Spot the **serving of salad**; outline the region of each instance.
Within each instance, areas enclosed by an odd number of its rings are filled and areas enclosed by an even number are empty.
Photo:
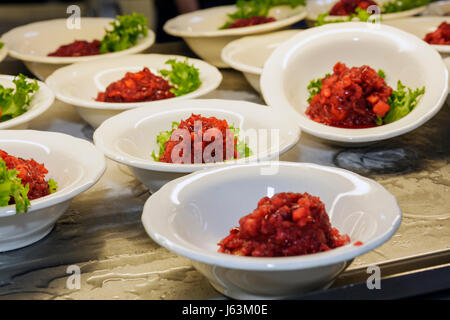
[[[104,37],[100,40],[96,39],[92,41],[80,40],[75,40],[74,42],[61,46],[54,51],[48,54],[48,56],[67,57],[88,56],[93,55],[104,54],[110,52],[115,52],[125,50],[135,45],[140,37],[145,37],[148,33],[148,20],[143,14],[132,13],[134,14],[120,16],[119,14],[114,21],[110,23],[112,29],[106,29]]]
[[[15,205],[16,213],[23,213],[27,212],[30,205],[30,200],[37,199],[56,192],[58,187],[57,183],[52,179],[46,180],[45,177],[48,172],[44,165],[37,162],[33,159],[27,160],[13,156],[0,149],[0,206]]]
[[[335,23],[352,21],[357,20],[365,22],[368,21],[371,15],[367,10],[372,6],[378,6],[377,2],[370,0],[341,0],[336,2],[329,12],[318,15],[315,26],[318,26],[330,23]],[[395,0],[383,3],[380,9],[380,13],[383,14],[395,13],[410,10],[419,7],[425,6],[432,0]],[[331,18],[331,16],[342,16],[346,18]]]
[[[396,91],[386,84],[386,73],[382,70],[376,71],[367,65],[349,68],[339,61],[333,68],[333,74],[327,74],[323,78],[312,80],[308,86],[309,96],[308,100],[309,105],[305,113],[314,121],[331,126],[346,128],[368,128],[391,123],[404,117],[412,111],[418,103],[419,99],[425,92],[425,87],[414,89],[408,88],[398,79]]]
[[[208,163],[219,162],[247,157],[252,155],[252,152],[245,142],[239,140],[239,129],[229,125],[227,121],[218,119],[215,117],[204,117],[200,115],[192,114],[190,117],[180,122],[172,122],[171,130],[160,132],[156,138],[157,143],[159,147],[158,153],[152,152],[152,158],[156,161],[160,162],[189,164],[198,163]]]
[[[1,85],[0,86],[0,122],[3,122],[12,119],[21,115],[27,111],[30,104],[34,95],[38,90],[39,86],[36,80],[32,81],[27,80],[26,75],[20,74],[12,81],[16,88],[7,88]]]
[[[305,0],[238,0],[236,3],[237,10],[234,12],[228,15],[228,19],[226,23],[219,28],[220,29],[240,28],[250,26],[272,22],[277,20],[273,17],[269,17],[269,10],[276,6],[289,5],[292,9],[305,4]]]
[[[132,102],[155,101],[184,95],[196,90],[201,86],[200,73],[198,69],[193,64],[189,64],[188,59],[184,61],[178,61],[175,59],[170,59],[164,62],[172,67],[169,69],[163,69],[158,71],[159,75],[152,73],[149,68],[145,67],[141,71],[134,73],[128,71],[123,78],[108,85],[104,92],[99,92],[95,101],[110,102]]]

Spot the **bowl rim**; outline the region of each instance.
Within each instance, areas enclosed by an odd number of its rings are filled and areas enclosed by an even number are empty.
[[[285,34],[291,33],[293,37],[297,33],[298,33],[304,30],[300,29],[289,29],[266,34],[258,35],[253,35],[247,36],[234,40],[230,42],[222,49],[221,56],[222,60],[233,68],[237,70],[242,72],[249,73],[257,75],[261,75],[263,71],[263,67],[258,67],[247,64],[241,62],[236,59],[233,59],[231,54],[238,48],[239,51],[242,52],[248,51],[251,47],[251,42],[258,39],[262,39],[272,37],[278,34],[287,33]]]
[[[441,22],[446,20],[449,24],[450,22],[450,17],[448,16],[422,16],[418,17],[407,17],[399,19],[392,20],[387,23],[390,26],[397,28],[396,26],[391,25],[390,23],[394,24],[403,22],[409,24],[411,24],[415,22],[424,21],[429,21],[438,20]],[[450,53],[450,45],[442,45],[430,44],[431,47],[435,48],[438,52],[443,53]],[[403,30],[407,32],[409,31]],[[437,29],[437,24],[436,27]]]
[[[273,158],[286,152],[294,146],[300,138],[301,132],[300,128],[296,125],[295,121],[291,121],[287,115],[282,115],[286,119],[286,124],[290,123],[294,132],[286,142],[282,145],[278,151],[272,151],[267,154],[263,153],[256,154],[249,157],[217,163],[199,164],[180,164],[157,162],[152,159],[149,154],[148,159],[144,159],[135,157],[125,156],[109,148],[105,142],[103,137],[108,135],[109,131],[117,127],[115,124],[124,121],[130,121],[131,115],[135,114],[156,115],[166,115],[169,113],[175,113],[188,110],[200,110],[215,111],[229,113],[231,112],[236,113],[238,112],[245,117],[250,117],[250,109],[253,115],[258,111],[271,113],[276,111],[263,105],[247,101],[218,99],[191,99],[186,101],[168,101],[157,106],[149,106],[128,110],[112,117],[104,121],[95,131],[93,136],[94,144],[104,153],[107,158],[131,167],[159,172],[188,173],[207,168],[226,166],[231,166],[240,163],[245,163],[255,161],[262,161]],[[238,111],[219,106],[222,104],[241,106],[246,105]],[[270,117],[265,118],[270,120]]]
[[[282,63],[284,55],[290,50],[290,47],[302,39],[312,39],[311,36],[315,36],[315,39],[324,37],[321,35],[330,36],[324,31],[354,30],[362,31],[369,30],[371,26],[363,22],[348,22],[346,23],[328,24],[323,26],[312,28],[298,34],[285,42],[275,50],[266,63],[260,81],[262,94],[267,104],[273,108],[276,104],[279,109],[289,112],[292,116],[296,118],[299,125],[303,131],[315,136],[326,140],[344,143],[364,143],[384,140],[398,136],[414,130],[433,117],[442,107],[446,100],[448,92],[449,73],[439,53],[426,43],[413,35],[397,28],[381,24],[379,27],[386,33],[392,37],[393,34],[398,34],[425,50],[429,50],[428,52],[436,58],[436,63],[441,63],[445,79],[441,94],[435,105],[430,108],[422,117],[412,122],[411,121],[398,128],[389,128],[389,125],[383,125],[383,131],[377,130],[380,127],[360,129],[350,129],[334,127],[318,123],[306,117],[302,117],[292,106],[287,100],[277,84],[283,82],[280,65]]]
[[[327,251],[313,254],[285,257],[247,257],[235,256],[217,252],[213,254],[209,251],[203,251],[190,246],[183,245],[184,240],[180,239],[173,235],[171,231],[164,231],[156,230],[151,222],[155,218],[151,218],[151,206],[155,203],[164,203],[164,197],[186,180],[193,179],[199,175],[214,174],[219,171],[236,169],[244,167],[255,166],[260,167],[273,164],[275,162],[264,162],[203,170],[171,181],[146,200],[141,218],[142,223],[148,235],[156,242],[167,249],[192,260],[211,265],[232,269],[258,271],[284,271],[308,269],[349,261],[378,247],[390,239],[400,226],[402,218],[402,213],[396,198],[377,182],[344,169],[309,163],[300,163],[277,161],[276,163],[281,166],[302,167],[310,169],[323,170],[344,175],[350,175],[355,179],[369,183],[374,187],[385,192],[387,196],[396,204],[394,222],[384,233],[360,246],[355,246],[353,242],[341,247]]]
[[[287,18],[268,23],[245,27],[239,28],[215,30],[211,31],[195,31],[178,30],[171,25],[178,25],[180,21],[184,24],[187,24],[183,21],[189,18],[189,17],[200,13],[206,15],[212,11],[224,11],[236,6],[234,5],[228,5],[224,6],[219,6],[195,11],[179,15],[169,20],[164,24],[163,29],[165,32],[173,36],[184,37],[188,38],[193,37],[217,37],[236,36],[267,32],[275,29],[279,29],[293,24],[304,19],[307,15],[306,6],[298,6],[304,8],[299,13]],[[298,8],[290,8],[292,11]]]
[[[49,195],[36,199],[30,201],[31,204],[27,213],[19,213],[27,215],[44,208],[50,207],[71,199],[92,187],[102,176],[106,168],[106,162],[103,154],[89,141],[66,134],[62,133],[46,131],[30,130],[5,130],[0,132],[0,140],[25,140],[32,136],[34,137],[27,141],[39,141],[39,144],[46,144],[46,141],[64,140],[67,141],[67,145],[76,145],[82,148],[86,152],[92,153],[92,161],[96,161],[95,166],[92,166],[95,170],[91,172],[84,172],[84,176],[78,177],[77,181],[68,187]],[[8,205],[10,206],[0,207],[0,219],[16,215],[15,205]]]
[[[109,58],[107,61],[118,65],[129,59],[136,57],[148,58],[150,61],[152,58],[163,59],[169,59],[173,58],[183,60],[188,59],[188,62],[195,64],[199,70],[209,71],[212,75],[214,73],[215,78],[211,81],[206,83],[202,81],[202,85],[194,91],[184,95],[167,99],[152,101],[122,103],[102,102],[93,100],[87,100],[82,98],[70,97],[65,95],[60,92],[57,77],[66,73],[69,75],[73,70],[84,66],[95,65],[97,61],[89,61],[76,63],[57,69],[47,78],[45,82],[53,91],[57,99],[65,103],[84,108],[102,110],[126,110],[151,105],[153,106],[169,100],[176,101],[195,98],[209,93],[218,88],[223,79],[222,75],[218,68],[202,60],[179,55],[165,54],[156,54],[150,53],[148,54],[135,54],[113,58]],[[148,64],[144,66],[150,67]]]
[[[119,51],[96,55],[76,57],[53,57],[23,53],[14,49],[9,46],[6,40],[7,37],[12,37],[16,32],[20,32],[21,28],[28,28],[34,25],[53,23],[60,23],[67,20],[64,18],[62,19],[53,19],[29,23],[12,29],[2,35],[0,39],[8,48],[9,55],[15,58],[23,61],[50,64],[69,64],[86,61],[90,61],[98,59],[109,58],[127,55],[143,51],[150,47],[155,42],[156,36],[153,30],[152,31],[149,27],[147,36],[142,37],[138,40],[137,44],[127,49]],[[83,19],[92,22],[106,23],[114,20],[113,18],[95,17],[83,17]]]
[[[46,99],[33,108],[33,98],[31,101],[29,108],[26,112],[19,116],[9,120],[0,123],[0,129],[6,129],[20,125],[28,122],[36,118],[47,110],[53,104],[55,97],[53,92],[44,82],[37,80],[39,87],[38,91],[33,95],[35,95],[39,92],[44,95]],[[12,81],[16,76],[0,74],[0,79],[4,79]],[[27,80],[32,81],[35,79],[27,78]]]

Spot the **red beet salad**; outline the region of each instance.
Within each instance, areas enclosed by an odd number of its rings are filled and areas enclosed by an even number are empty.
[[[322,84],[320,92],[313,97],[305,113],[314,121],[333,126],[348,128],[363,128],[376,126],[376,116],[384,117],[389,110],[388,99],[392,93],[392,88],[388,86],[383,78],[373,69],[366,65],[359,67],[348,68],[344,63],[337,63],[334,67],[334,73],[322,79]]]
[[[424,41],[425,41],[430,44],[443,45],[450,45],[450,24],[446,22],[442,22],[438,27],[436,31],[427,34],[425,37]]]
[[[306,193],[289,193],[277,193],[271,198],[265,197],[260,200],[257,207],[253,212],[239,220],[239,227],[232,229],[229,235],[219,242],[219,252],[242,256],[269,257],[292,256],[316,253],[333,249],[347,244],[351,241],[348,235],[341,235],[337,229],[332,227],[324,205],[319,198]]]
[[[123,78],[108,85],[108,86],[104,92],[99,92],[95,101],[110,102],[114,102],[118,103],[123,102],[132,102],[155,101],[175,97],[175,94],[170,91],[175,87],[162,77],[154,74],[146,67],[143,70],[135,73],[127,72]]]
[[[21,179],[22,186],[28,185],[29,190],[28,193],[28,199],[31,200],[39,198],[48,195],[53,192],[52,188],[54,187],[51,182],[45,180],[45,177],[48,172],[44,165],[37,162],[33,159],[27,160],[20,158],[15,157],[0,149],[0,157],[5,163],[8,170],[17,170],[17,177]]]
[[[211,158],[220,161],[238,158],[239,155],[236,147],[237,143],[237,139],[226,120],[221,120],[214,117],[205,117],[193,114],[189,118],[181,121],[177,127],[172,130],[170,136],[174,137],[178,136],[181,140],[177,138],[171,139],[164,143],[164,150],[157,161],[169,163],[206,163],[210,162],[204,155],[205,151],[209,145],[213,145],[219,135],[221,138],[220,144],[223,148],[217,148],[212,151]],[[188,137],[187,141],[183,140],[184,135]],[[176,155],[177,159],[172,158]],[[190,152],[189,156],[186,151]]]
[[[356,13],[356,9],[359,8],[364,9],[362,10],[367,10],[368,7],[372,5],[377,5],[375,1],[369,0],[341,0],[335,4],[330,11],[330,15],[341,16],[345,16],[350,15]]]
[[[96,55],[100,54],[100,40],[94,40],[90,42],[83,40],[76,40],[69,44],[60,46],[57,50],[48,54],[48,56],[63,57],[76,57],[85,56]]]
[[[238,28],[252,26],[276,21],[276,19],[272,17],[256,16],[252,16],[254,17],[238,19],[227,27],[229,29],[234,28]]]

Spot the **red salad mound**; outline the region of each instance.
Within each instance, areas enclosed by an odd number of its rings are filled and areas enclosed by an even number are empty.
[[[390,108],[387,102],[392,92],[392,88],[388,86],[383,78],[379,76],[375,70],[366,65],[359,67],[348,68],[345,64],[338,62],[333,69],[334,73],[323,79],[320,92],[313,97],[308,108],[307,107],[306,113],[311,119],[317,122],[332,126],[347,128],[364,128],[376,126],[376,116],[384,117]]]
[[[349,235],[340,235],[338,229],[332,228],[324,205],[318,197],[311,196],[307,193],[278,193],[271,198],[265,197],[260,200],[256,209],[250,214],[241,218],[238,227],[231,230],[229,235],[219,242],[219,252],[243,256],[267,257],[290,256],[309,254],[330,250],[344,245],[350,242]]]
[[[175,96],[170,90],[175,87],[170,85],[168,81],[163,78],[152,73],[146,66],[143,70],[135,73],[127,72],[123,78],[117,81],[112,83],[106,88],[105,92],[99,92],[96,100],[104,102],[135,102],[152,101],[170,98]]]
[[[82,40],[76,40],[69,44],[60,46],[57,50],[53,52],[48,54],[48,56],[65,57],[74,57],[85,56],[96,55],[100,54],[100,40],[94,40],[90,42]]]
[[[369,0],[341,0],[335,4],[330,11],[330,15],[341,16],[345,16],[356,13],[356,8],[360,8],[366,11],[368,7],[372,5],[377,5],[375,1]]]
[[[272,17],[256,16],[252,16],[254,17],[238,19],[227,27],[228,29],[233,28],[238,28],[251,26],[261,24],[263,24],[276,21],[276,19]]]
[[[222,138],[221,146],[222,145],[221,154],[211,154],[212,157],[218,157],[220,161],[229,160],[227,158],[227,154],[232,155],[234,160],[238,158],[238,153],[235,147],[237,143],[237,137],[234,136],[226,120],[220,120],[215,117],[204,117],[200,115],[192,114],[188,119],[182,120],[177,128],[172,131],[172,134],[186,130],[190,136],[190,160],[184,161],[184,157],[183,150],[188,150],[188,143],[183,140],[176,139],[174,140],[171,139],[166,142],[164,146],[164,152],[157,161],[171,163],[205,163],[209,162],[203,156],[204,151],[211,143],[215,142],[215,137],[211,136],[211,141],[208,141],[206,132],[213,128],[220,131]],[[179,159],[172,159],[172,154],[176,145],[180,149]],[[200,150],[196,153],[202,157],[201,158],[197,158],[195,149]],[[196,127],[199,128],[201,124],[201,130],[195,131]],[[183,144],[186,148],[181,148]],[[227,151],[227,147],[232,149]]]
[[[29,185],[28,199],[31,200],[39,198],[50,194],[50,188],[48,183],[45,179],[45,176],[48,172],[44,165],[37,162],[33,159],[27,160],[21,158],[17,158],[8,154],[8,153],[0,149],[0,156],[4,161],[8,170],[16,169],[18,173],[17,175],[21,180],[21,182],[24,186]]]
[[[425,37],[424,41],[425,41],[430,44],[445,45],[450,45],[450,24],[446,22],[442,22],[439,26],[436,31],[427,34]]]

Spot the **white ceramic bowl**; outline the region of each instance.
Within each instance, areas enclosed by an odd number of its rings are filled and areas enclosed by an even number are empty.
[[[417,17],[406,19],[402,19],[385,22],[389,25],[398,28],[415,35],[416,36],[423,40],[428,33],[433,32],[437,29],[440,24],[445,21],[445,22],[450,23],[450,17],[425,17]],[[430,45],[434,48],[441,53],[445,53],[446,54],[450,53],[450,45]]]
[[[33,96],[30,104],[27,108],[29,109],[25,113],[17,117],[0,123],[0,129],[26,129],[29,122],[40,115],[44,112],[53,104],[54,100],[54,94],[46,84],[38,80],[39,89]],[[0,85],[6,88],[15,88],[13,81],[15,77],[8,75],[0,75]],[[32,78],[27,80],[32,81]]]
[[[240,37],[248,35],[270,32],[287,27],[303,19],[306,15],[305,7],[299,6],[293,9],[288,6],[281,6],[275,7],[270,10],[269,15],[275,18],[278,21],[248,27],[218,30],[227,20],[227,14],[234,12],[237,6],[232,5],[230,6],[222,6],[201,10],[186,14],[181,15],[168,21],[164,26],[164,30],[170,35],[182,37],[193,51],[203,59],[212,64],[219,67],[229,67],[221,58],[221,52],[225,45],[234,40]]]
[[[142,218],[143,225],[152,239],[169,250],[191,259],[195,268],[203,274],[218,291],[230,297],[240,299],[289,298],[310,291],[325,288],[331,285],[334,280],[350,263],[354,258],[379,246],[385,242],[395,233],[401,222],[401,211],[395,198],[378,183],[345,170],[305,163],[273,162],[226,167],[204,170],[170,182],[149,198],[144,207]],[[240,218],[252,212],[261,198],[280,192],[306,192],[319,197],[324,202],[332,225],[343,234],[348,234],[352,240],[350,244],[324,252],[300,256],[267,258],[234,256],[217,252],[218,248],[217,243],[229,234],[230,229],[237,226]],[[270,168],[279,169],[271,175],[262,175],[261,171]],[[355,241],[362,241],[364,245],[354,246]]]
[[[16,249],[29,245],[41,239],[49,233],[57,220],[69,206],[73,198],[88,189],[99,180],[105,169],[105,160],[103,154],[97,150],[92,143],[65,134],[27,130],[0,130],[0,148],[12,155],[27,159],[34,158],[38,163],[43,163],[49,171],[47,179],[53,178],[58,184],[58,190],[52,194],[32,201],[27,213],[16,214],[14,205],[0,207],[0,252]]]
[[[450,13],[450,3],[448,0],[444,0],[442,1],[438,1],[430,3],[427,7],[427,9],[424,13],[425,15],[438,16],[436,15],[442,16],[449,15]]]
[[[155,74],[162,69],[171,69],[171,65],[165,64],[168,59],[175,59],[179,61],[185,61],[187,57],[172,55],[146,54],[139,54],[115,58],[78,63],[59,69],[47,78],[46,82],[53,91],[58,99],[75,107],[80,116],[92,126],[96,128],[105,120],[125,110],[145,106],[154,106],[164,102],[164,100],[132,103],[116,103],[95,101],[98,91],[104,91],[109,84],[122,78],[126,72],[137,72],[147,67]],[[188,63],[194,65],[199,71],[202,84],[198,89],[188,94],[169,99],[174,101],[197,98],[214,90],[221,84],[222,76],[218,69],[201,60],[188,58]]]
[[[6,45],[4,44],[2,48],[0,50],[0,62],[4,60],[8,54],[8,51]],[[0,42],[2,42],[1,40]]]
[[[308,0],[307,5],[307,11],[308,13],[306,18],[311,21],[316,21],[319,15],[330,11],[334,5],[339,0]],[[426,10],[427,6],[423,6],[399,12],[394,13],[382,14],[382,21],[386,21],[409,17],[420,14]],[[347,18],[344,16],[326,16],[325,21]],[[382,10],[383,3],[393,1],[391,0],[375,0]]]
[[[261,35],[244,37],[231,42],[224,47],[221,54],[222,60],[233,68],[242,72],[247,80],[256,91],[260,92],[260,76],[262,73],[264,64],[270,55],[280,44],[300,32],[300,30],[285,30],[277,32]]]
[[[342,144],[352,145],[363,144],[383,140],[406,133],[422,125],[440,110],[447,96],[448,84],[448,72],[439,54],[429,45],[415,36],[398,29],[384,25],[374,26],[366,23],[350,22],[332,24],[306,30],[288,40],[276,49],[265,65],[261,80],[261,86],[265,101],[280,112],[292,111],[292,117],[296,117],[302,130],[320,138]],[[368,65],[376,70],[381,69],[385,71],[387,84],[396,89],[398,79],[408,87],[415,88],[426,87],[426,91],[413,111],[398,121],[373,128],[359,129],[348,129],[329,126],[315,122],[306,115],[308,92],[307,87],[311,80],[319,78],[332,71],[335,64],[340,61],[347,64],[347,67]]]
[[[280,114],[272,108],[244,101],[199,99],[197,100],[175,101],[168,101],[153,107],[144,107],[127,111],[105,121],[94,133],[94,142],[105,154],[108,158],[129,166],[138,179],[143,183],[153,192],[169,181],[192,172],[206,168],[263,160],[272,160],[288,150],[298,142],[300,131],[296,123],[290,119],[287,114]],[[239,160],[205,164],[180,164],[157,162],[151,157],[152,151],[158,152],[159,148],[156,142],[157,135],[162,131],[170,130],[172,121],[179,121],[187,118],[193,113],[209,117],[214,116],[218,118],[227,120],[228,124],[240,129],[242,135],[250,136],[252,129],[256,137],[246,140],[254,155]],[[259,135],[258,129],[267,133],[267,140],[263,140],[263,134]],[[272,134],[278,136],[278,140],[271,138]]]
[[[110,18],[87,18],[83,17],[81,20],[81,29],[71,29],[67,28],[67,19],[58,19],[32,23],[12,29],[3,35],[1,41],[5,42],[10,55],[15,58],[22,60],[32,73],[42,80],[60,67],[68,64],[85,61],[96,60],[100,61],[106,58],[122,56],[137,53],[143,51],[152,45],[155,40],[155,33],[150,29],[146,37],[139,39],[136,45],[126,50],[98,55],[78,57],[49,57],[47,54],[54,51],[60,46],[73,42],[75,40],[84,40],[91,41],[95,39],[101,40],[105,33],[105,28],[111,29],[109,23],[115,20]]]
[[[446,66],[449,73],[450,75],[450,57],[448,57],[444,59],[444,62]],[[449,94],[450,92],[450,81],[449,83]]]

